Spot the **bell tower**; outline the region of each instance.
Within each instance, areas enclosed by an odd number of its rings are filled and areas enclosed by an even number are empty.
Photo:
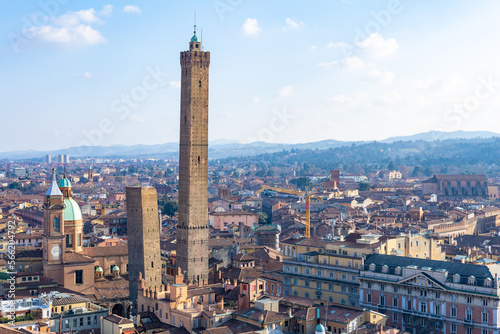
[[[43,206],[44,214],[44,231],[42,236],[43,248],[43,264],[44,276],[55,279],[58,282],[62,282],[63,278],[62,258],[64,251],[64,240],[65,236],[64,227],[64,198],[58,186],[54,169],[52,170],[53,178],[50,186],[44,197],[44,202]]]
[[[196,24],[194,34],[189,43],[189,51],[180,52],[181,78],[180,137],[179,160],[179,222],[177,230],[177,260],[182,272],[187,283],[196,283],[202,285],[208,283],[208,212],[207,203],[208,195],[207,191],[208,165],[208,96],[210,53],[202,50],[201,43],[196,34]]]

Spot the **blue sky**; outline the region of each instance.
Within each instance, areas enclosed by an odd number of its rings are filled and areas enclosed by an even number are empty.
[[[80,145],[155,144],[178,141],[180,68],[178,52],[187,50],[193,27],[193,12],[197,12],[198,36],[203,31],[203,46],[211,55],[210,80],[210,139],[214,140],[223,138],[247,142],[258,140],[293,143],[327,139],[348,140],[372,140],[427,131],[484,130],[500,132],[500,78],[496,37],[500,24],[496,17],[500,3],[492,1],[314,1],[266,1],[254,0],[104,2],[96,1],[43,0],[37,1],[2,1],[0,15],[0,70],[2,74],[0,82],[1,118],[0,151],[57,149]]]

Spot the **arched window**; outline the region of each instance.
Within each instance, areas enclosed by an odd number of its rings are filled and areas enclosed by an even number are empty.
[[[54,217],[53,222],[53,228],[54,232],[60,232],[60,219],[58,217]]]

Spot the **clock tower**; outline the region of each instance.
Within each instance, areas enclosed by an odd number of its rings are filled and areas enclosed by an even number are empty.
[[[65,207],[63,195],[58,186],[54,169],[53,172],[53,178],[50,186],[44,197],[44,205],[43,203],[44,215],[43,250],[43,266],[44,276],[51,278],[59,282],[63,282],[63,267],[62,263],[63,258],[65,234],[64,229],[64,211]]]

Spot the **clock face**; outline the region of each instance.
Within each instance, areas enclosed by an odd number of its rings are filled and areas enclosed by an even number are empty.
[[[59,246],[57,245],[56,245],[52,247],[51,252],[52,255],[54,259],[59,259],[60,253],[61,255],[61,250]]]

